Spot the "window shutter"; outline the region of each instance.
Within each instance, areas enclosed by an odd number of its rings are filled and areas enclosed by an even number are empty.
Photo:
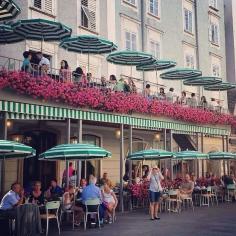
[[[45,0],[45,11],[50,12],[48,13],[53,13],[53,0]]]
[[[192,30],[192,13],[193,12],[189,11],[189,30],[192,34],[193,31]]]
[[[126,46],[126,50],[131,50],[131,38],[130,40],[131,37],[129,32],[125,32],[125,36]]]
[[[89,30],[96,31],[96,0],[81,0],[81,25],[84,27],[88,28]]]
[[[33,2],[33,6],[37,8],[42,9],[42,0],[34,0]]]
[[[210,23],[209,28],[209,41],[212,42],[212,36],[213,38],[212,31],[212,27],[213,29],[212,24],[213,23]]]
[[[136,37],[136,33],[135,35],[133,32],[131,40],[132,44],[132,50],[136,51],[137,50],[136,39],[137,41]]]

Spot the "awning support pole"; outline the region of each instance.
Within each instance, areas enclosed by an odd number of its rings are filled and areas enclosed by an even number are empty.
[[[120,124],[120,211],[123,212],[124,212],[123,195],[123,171],[124,155],[124,125],[122,124]]]
[[[71,130],[71,120],[69,117],[67,120],[67,143],[70,144]],[[69,162],[70,161],[66,160],[66,187],[69,187],[69,176],[70,178],[69,173]]]
[[[77,125],[78,123],[77,128],[78,128],[77,133],[77,141],[78,143],[82,143],[82,125],[83,127],[82,121],[83,120],[79,119]],[[79,159],[77,162],[77,186],[79,187],[80,182],[81,178],[82,167],[81,165],[82,163]]]
[[[131,126],[129,126],[129,154],[132,154],[133,150],[133,145],[132,147],[133,139],[133,127]],[[129,160],[129,184],[132,184],[132,162],[133,161]],[[132,199],[130,196],[130,209],[132,212]]]

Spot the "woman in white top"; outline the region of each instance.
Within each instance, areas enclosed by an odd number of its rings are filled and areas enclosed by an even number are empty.
[[[112,189],[111,190],[107,183],[104,183],[103,188],[101,192],[102,192],[103,205],[105,206],[107,215],[108,215],[109,219],[109,223],[112,223],[112,219],[111,218],[113,211],[117,206],[118,201],[115,194]]]
[[[159,201],[161,194],[162,191],[161,180],[165,179],[161,173],[160,169],[156,166],[155,165],[149,173],[147,178],[150,182],[149,192],[150,210],[151,221],[152,220],[158,220],[161,218],[159,217],[158,217]]]

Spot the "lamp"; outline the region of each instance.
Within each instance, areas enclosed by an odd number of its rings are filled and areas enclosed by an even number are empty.
[[[116,129],[115,132],[115,136],[118,140],[120,138],[121,134],[120,130],[118,129]]]
[[[9,120],[6,122],[6,125],[9,129],[12,125],[12,121]]]
[[[157,142],[159,142],[161,139],[161,134],[160,133],[156,133],[154,136],[154,140]]]

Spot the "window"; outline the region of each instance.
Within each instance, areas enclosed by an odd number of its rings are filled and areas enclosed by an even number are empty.
[[[210,23],[209,32],[209,41],[214,44],[219,45],[219,27],[218,25],[214,23]]]
[[[33,0],[33,5],[34,7],[39,9],[47,13],[53,14],[54,12],[54,0]]]
[[[185,65],[187,68],[194,69],[195,65],[194,60],[194,56],[189,54],[186,54],[185,59]]]
[[[159,8],[158,4],[159,0],[149,0],[149,13],[155,16],[159,16]]]
[[[215,9],[218,9],[217,0],[209,0],[209,6]]]
[[[193,16],[191,11],[185,8],[184,11],[184,31],[188,32],[193,33]]]
[[[124,2],[126,2],[132,5],[136,6],[136,0],[124,0]]]
[[[81,0],[81,25],[86,28],[90,30],[95,32],[96,30],[96,0]]]
[[[153,56],[158,59],[160,59],[160,43],[158,42],[152,41],[151,39],[150,44],[150,51]]]
[[[126,50],[129,50],[133,51],[137,50],[137,46],[136,44],[137,38],[136,33],[126,31],[125,34],[125,42],[126,42],[125,44]]]
[[[213,64],[212,67],[212,75],[218,77],[220,77],[220,66],[217,64]]]

